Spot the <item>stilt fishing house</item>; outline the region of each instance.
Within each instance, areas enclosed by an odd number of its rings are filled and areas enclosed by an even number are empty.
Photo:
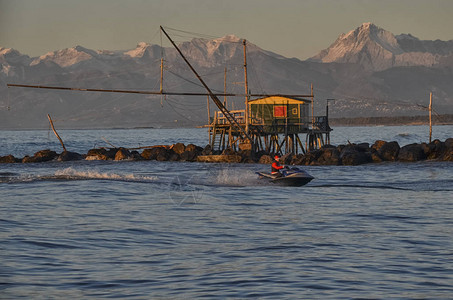
[[[246,103],[250,115],[247,121],[245,117],[245,110],[230,111],[244,129],[248,126],[248,131],[252,138],[252,142],[250,146],[246,143],[239,143],[241,136],[239,132],[232,127],[221,111],[215,112],[212,122],[207,126],[209,129],[209,142],[212,148],[216,150],[223,150],[229,148],[236,150],[238,148],[243,150],[248,149],[254,149],[254,151],[265,151],[271,153],[298,153],[299,151],[305,153],[307,149],[313,149],[329,143],[331,127],[329,127],[327,117],[319,117],[311,118],[309,111],[312,100],[308,99],[279,96],[269,96],[250,100]],[[306,134],[305,140],[300,137],[301,134]]]

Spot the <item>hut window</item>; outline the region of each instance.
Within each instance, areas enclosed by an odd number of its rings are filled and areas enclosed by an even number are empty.
[[[293,108],[292,111],[292,113],[293,115],[297,115],[298,113],[298,112],[297,108]]]
[[[287,116],[287,113],[286,106],[274,106],[274,117],[279,117],[283,118]]]

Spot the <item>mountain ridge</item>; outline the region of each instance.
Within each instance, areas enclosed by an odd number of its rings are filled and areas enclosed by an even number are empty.
[[[308,60],[316,62],[330,63],[334,62],[343,63],[358,63],[368,70],[379,71],[394,67],[407,66],[421,66],[430,67],[442,64],[442,60],[453,55],[453,40],[447,41],[431,41],[421,40],[409,34],[395,35],[371,23],[365,23],[346,34],[341,34],[334,43]]]
[[[29,57],[14,49],[0,48],[0,127],[47,127],[45,115],[50,112],[56,115],[66,116],[66,126],[77,127],[81,124],[88,127],[149,126],[202,125],[206,119],[206,98],[183,98],[139,96],[98,93],[88,93],[6,88],[6,83],[15,83],[92,88],[142,90],[159,90],[160,58],[164,52],[165,68],[164,91],[190,91],[205,92],[174,48],[162,48],[158,45],[141,42],[135,48],[124,50],[94,50],[79,46],[50,52],[38,57]],[[303,61],[296,58],[288,58],[264,49],[247,41],[247,57],[249,68],[249,89],[255,93],[310,93],[310,83],[315,85],[315,110],[323,114],[326,98],[338,99],[330,112],[331,117],[386,116],[422,114],[419,103],[424,103],[430,91],[434,93],[435,106],[447,113],[452,113],[453,91],[453,41],[422,41],[409,34],[395,35],[371,23],[365,23],[355,29],[339,36],[329,48],[322,50],[312,58]],[[227,91],[242,94],[244,87],[239,83],[244,81],[242,39],[233,35],[217,39],[204,39],[196,38],[180,44],[182,51],[213,90],[223,93],[224,85],[224,69],[228,66]],[[243,99],[228,99],[231,110],[243,107]]]

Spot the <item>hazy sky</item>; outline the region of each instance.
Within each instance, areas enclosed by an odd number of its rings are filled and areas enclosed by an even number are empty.
[[[0,47],[13,48],[31,56],[38,56],[50,51],[72,47],[78,45],[93,49],[123,50],[134,48],[141,41],[160,45],[158,29],[161,25],[188,31],[218,36],[233,34],[246,39],[262,48],[289,57],[305,59],[328,47],[341,34],[356,28],[365,22],[371,22],[395,34],[409,33],[421,39],[453,40],[453,0],[126,0],[0,0]]]

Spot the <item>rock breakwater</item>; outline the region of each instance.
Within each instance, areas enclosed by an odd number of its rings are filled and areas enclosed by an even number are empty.
[[[271,164],[273,153],[260,152],[254,153],[249,150],[235,151],[229,149],[222,151],[213,151],[209,145],[204,148],[193,144],[185,145],[181,143],[171,145],[162,145],[147,147],[140,152],[136,150],[124,148],[101,148],[91,149],[85,154],[66,151],[59,154],[49,149],[38,151],[32,156],[26,156],[22,158],[17,158],[12,155],[0,156],[0,163],[36,163],[52,161],[99,160],[111,160],[120,161],[124,160],[135,161],[147,160],[168,161],[180,161],[193,162],[197,161],[214,162],[234,162]],[[282,164],[291,165],[358,165],[370,163],[393,162],[412,162],[428,160],[447,161],[453,161],[453,137],[444,141],[436,140],[430,143],[412,144],[401,146],[395,141],[390,142],[379,140],[371,145],[367,143],[341,145],[337,146],[327,145],[319,149],[310,151],[305,154],[287,154],[281,157]]]

